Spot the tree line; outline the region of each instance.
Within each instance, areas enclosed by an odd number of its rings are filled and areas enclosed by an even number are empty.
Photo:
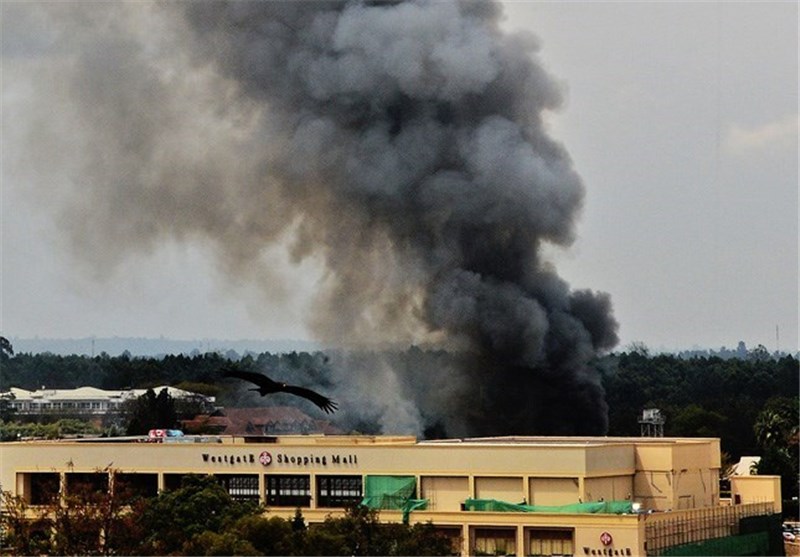
[[[744,359],[698,358],[684,359],[669,355],[652,356],[635,352],[608,356],[599,362],[609,410],[609,435],[640,435],[638,417],[643,408],[659,408],[666,417],[664,431],[666,436],[695,436],[720,437],[723,451],[738,459],[739,456],[759,454],[760,447],[754,428],[758,415],[772,398],[786,398],[796,401],[800,387],[797,359],[791,356],[775,359],[767,357]]]
[[[723,450],[733,458],[759,453],[761,448],[754,429],[759,414],[772,398],[797,400],[799,385],[798,359],[788,355],[777,359],[757,352],[747,359],[724,359],[716,357],[683,358],[671,355],[651,356],[644,351],[631,351],[605,356],[592,363],[598,370],[606,393],[609,421],[608,436],[639,436],[639,416],[644,408],[659,408],[666,417],[665,436],[720,436]],[[169,385],[216,397],[220,406],[238,406],[240,395],[236,389],[221,387],[220,370],[232,363],[223,354],[209,353],[192,356],[172,355],[161,358],[99,355],[94,357],[0,352],[0,390],[16,387],[32,390],[44,387],[58,389],[92,386],[104,389],[146,388]],[[237,361],[239,369],[259,371],[269,370],[270,376],[285,380],[300,379],[309,384],[323,385],[330,382],[330,360],[324,352],[297,352],[274,354],[266,352],[259,354],[248,354]],[[380,354],[399,369],[410,369],[423,357],[435,362],[447,357],[440,351],[424,351],[412,346],[409,350]]]

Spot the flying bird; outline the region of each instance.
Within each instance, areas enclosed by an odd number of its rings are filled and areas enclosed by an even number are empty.
[[[263,396],[274,393],[280,392],[284,392],[305,398],[311,401],[321,409],[327,413],[334,413],[337,409],[337,404],[327,397],[306,388],[285,384],[287,383],[277,382],[262,374],[231,369],[223,370],[224,377],[231,377],[241,379],[258,385],[258,387],[247,389],[251,391],[257,391]]]

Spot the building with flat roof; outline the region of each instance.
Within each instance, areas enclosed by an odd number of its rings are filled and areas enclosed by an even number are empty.
[[[305,435],[268,437],[190,436],[147,443],[134,438],[6,443],[2,448],[0,479],[3,488],[23,497],[31,504],[42,504],[50,491],[67,490],[78,481],[89,481],[108,489],[124,484],[147,496],[178,487],[186,474],[210,474],[216,476],[234,498],[258,500],[267,506],[269,514],[291,518],[299,507],[308,523],[320,522],[354,504],[364,504],[380,510],[381,521],[431,522],[451,538],[458,553],[466,555],[651,555],[770,554],[775,523],[780,545],[780,478],[771,476],[732,478],[732,502],[724,505],[719,492],[720,454],[719,439],[555,437],[509,437],[421,441],[405,436],[341,436]]]

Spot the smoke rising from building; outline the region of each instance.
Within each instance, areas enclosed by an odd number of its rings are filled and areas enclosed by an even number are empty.
[[[136,252],[146,253],[163,241],[202,242],[211,249],[232,281],[257,283],[275,297],[282,291],[263,253],[270,245],[287,244],[294,262],[315,259],[325,268],[309,326],[320,341],[345,345],[411,341],[447,348],[453,355],[445,360],[427,356],[404,369],[352,355],[335,358],[334,389],[346,420],[376,415],[387,431],[439,428],[451,435],[530,433],[604,433],[606,426],[604,395],[589,360],[618,341],[608,295],[584,290],[573,291],[539,255],[542,244],[570,245],[585,191],[565,149],[546,134],[542,114],[561,106],[562,88],[542,69],[534,37],[504,34],[499,27],[500,7],[490,2],[249,2],[245,1],[118,5],[74,4],[49,6],[42,17],[59,22],[53,45],[59,63],[42,69],[40,78],[52,86],[37,97],[41,120],[28,126],[31,142],[61,146],[43,166],[67,177],[69,186],[51,196],[75,252],[100,272]]]

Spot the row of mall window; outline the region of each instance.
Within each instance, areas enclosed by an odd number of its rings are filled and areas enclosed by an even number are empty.
[[[158,494],[158,474],[116,472],[112,475],[101,472],[89,473],[69,472],[64,475],[66,493],[107,493],[110,488],[123,497],[152,497]],[[320,509],[352,506],[361,502],[364,496],[363,477],[356,475],[315,475],[316,505]],[[265,475],[265,499],[268,506],[302,508],[310,507],[312,492],[311,475]],[[475,527],[470,536],[470,554],[495,555],[512,555],[517,553],[516,527],[499,526],[495,527]],[[574,528],[526,528],[526,542],[532,555],[574,555]],[[30,505],[44,505],[55,501],[61,489],[61,474],[53,472],[20,473],[23,486],[22,494]],[[260,501],[259,474],[220,474],[214,476],[235,501]],[[164,474],[164,488],[169,491],[179,488],[185,475],[179,474]],[[460,547],[461,527],[444,527],[439,529],[452,540],[456,548]],[[412,482],[413,475],[406,478]]]
[[[346,507],[360,503],[363,497],[362,476],[350,475],[316,475],[316,506],[326,508]],[[267,475],[265,479],[266,505],[280,507],[310,507],[312,493],[310,475]],[[52,472],[23,474],[23,494],[29,504],[42,505],[51,502],[60,491],[60,474]],[[145,473],[126,473],[116,472],[113,479],[114,491],[126,497],[152,497],[158,494],[158,475]],[[260,501],[259,475],[218,474],[214,476],[226,490],[233,499],[243,501],[247,500]],[[110,476],[106,473],[74,473],[65,473],[66,484],[65,488],[66,494],[81,491],[107,492],[110,487]],[[179,474],[164,474],[164,486],[166,490],[178,489],[184,476]]]

